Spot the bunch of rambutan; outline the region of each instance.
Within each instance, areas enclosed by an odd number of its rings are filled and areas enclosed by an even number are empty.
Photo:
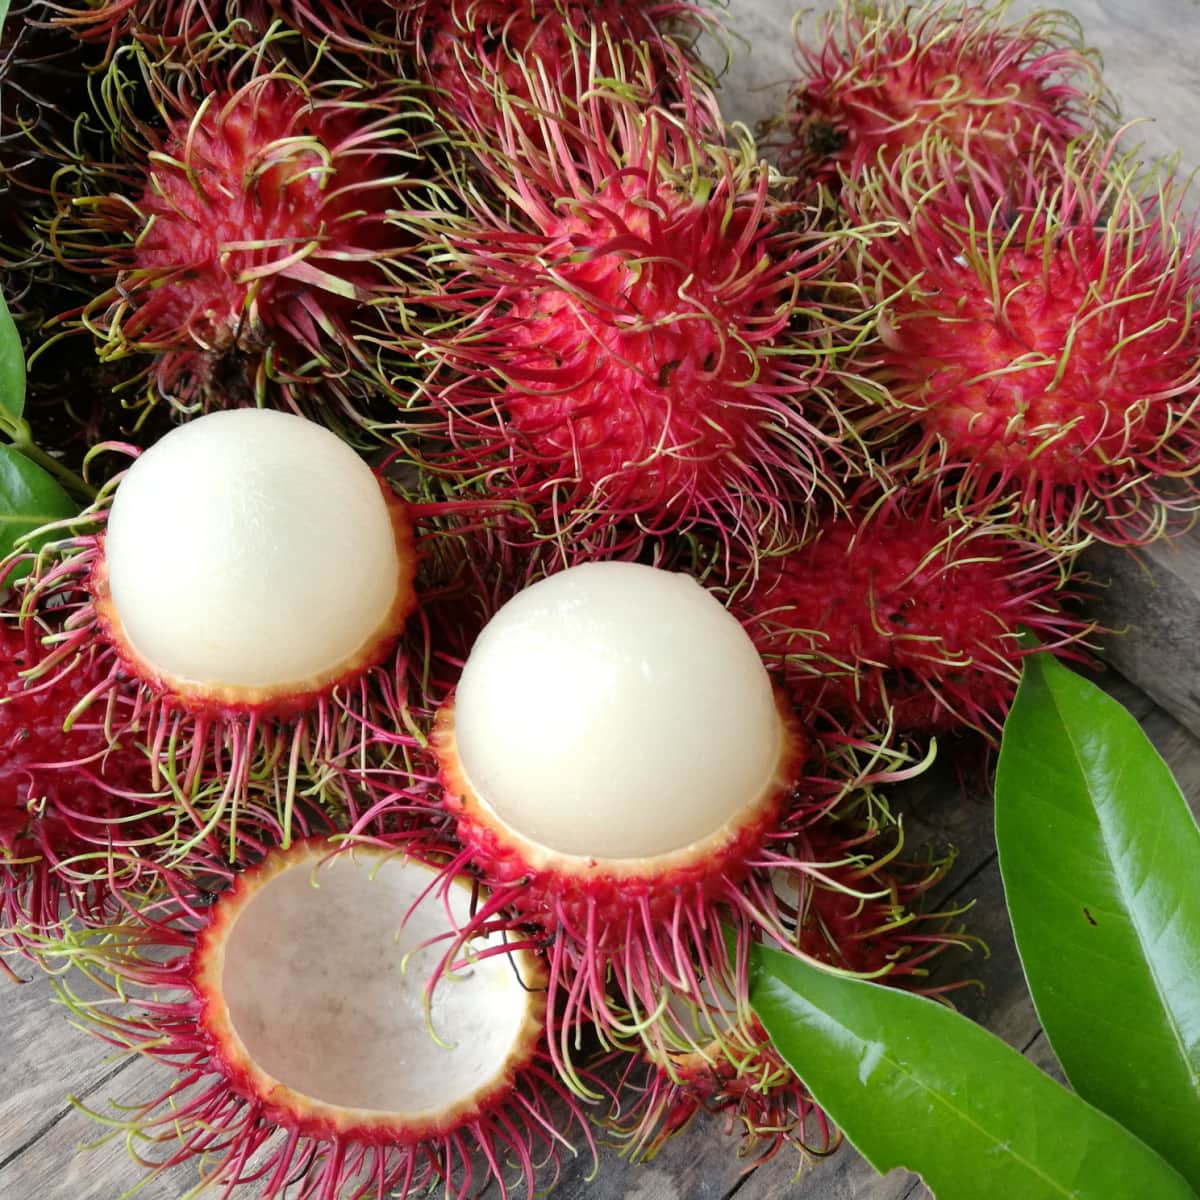
[[[788,112],[763,144],[727,121],[699,48],[720,26],[703,5],[665,0],[384,0],[360,12],[308,0],[26,0],[0,66],[22,103],[0,118],[0,187],[26,200],[0,227],[0,269],[33,369],[30,408],[0,396],[0,419],[93,498],[84,512],[33,532],[0,565],[0,946],[50,970],[80,1025],[160,1063],[168,1082],[120,1118],[151,1170],[190,1164],[225,1196],[349,1198],[535,1190],[552,1181],[571,1141],[594,1147],[593,1122],[641,1159],[706,1110],[740,1129],[747,1155],[828,1153],[839,1136],[768,1040],[749,1006],[748,959],[758,944],[930,995],[952,993],[967,932],[935,898],[948,858],[906,851],[888,795],[951,737],[993,744],[1033,647],[1083,660],[1093,627],[1078,553],[1093,540],[1136,546],[1177,530],[1200,504],[1195,232],[1172,185],[1117,147],[1096,58],[1058,15],[1009,23],[1004,7],[843,3],[799,56]],[[70,119],[28,114],[25,99],[49,96],[47,70],[73,72]]]

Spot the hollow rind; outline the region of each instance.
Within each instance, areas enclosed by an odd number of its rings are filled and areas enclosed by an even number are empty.
[[[491,887],[528,882],[513,902],[531,917],[604,913],[617,917],[636,904],[649,903],[652,913],[658,906],[671,906],[680,888],[696,886],[707,894],[737,882],[747,871],[746,863],[780,820],[809,753],[809,742],[783,694],[774,690],[780,730],[780,747],[776,767],[767,787],[714,832],[682,849],[642,859],[606,859],[563,854],[526,838],[501,820],[469,785],[456,749],[453,697],[439,709],[430,740],[439,761],[444,806],[457,818],[459,839],[472,850],[473,860]]]
[[[393,1143],[407,1145],[449,1134],[504,1102],[513,1090],[520,1072],[533,1061],[545,1029],[547,975],[542,961],[528,950],[511,951],[525,987],[528,1005],[524,1021],[507,1058],[492,1085],[420,1122],[399,1114],[331,1105],[288,1087],[256,1065],[234,1027],[220,988],[227,940],[239,914],[252,897],[277,874],[290,869],[314,870],[335,852],[322,840],[295,843],[288,851],[272,851],[260,865],[240,876],[235,887],[223,895],[213,908],[210,922],[196,939],[194,987],[200,1000],[200,1023],[213,1042],[212,1056],[222,1063],[231,1087],[242,1095],[265,1104],[278,1124],[310,1137],[322,1139],[348,1139],[367,1144]],[[397,856],[386,851],[355,849],[347,853],[380,861]],[[409,855],[408,860],[430,873],[432,887],[440,868]],[[470,882],[457,878],[451,885],[470,890]]]
[[[397,640],[418,602],[414,585],[417,566],[414,532],[406,504],[380,479],[379,485],[392,524],[398,566],[394,599],[380,624],[354,654],[319,674],[275,687],[199,684],[164,673],[140,655],[130,642],[110,594],[102,533],[98,539],[98,552],[88,582],[100,631],[114,647],[125,671],[178,708],[200,715],[222,718],[241,715],[286,718],[310,710],[335,687],[352,681],[367,670],[383,661]]]

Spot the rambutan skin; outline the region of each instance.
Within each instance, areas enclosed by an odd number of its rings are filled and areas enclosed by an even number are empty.
[[[113,745],[102,714],[79,713],[91,690],[103,683],[103,670],[86,656],[76,671],[43,679],[24,679],[45,655],[36,625],[23,630],[8,622],[0,623],[0,943],[23,947],[30,936],[57,929],[68,914],[93,922],[102,921],[116,905],[115,892],[138,890],[140,876],[153,874],[150,863],[139,866],[135,848],[155,824],[149,763],[132,738]]]
[[[1077,644],[1093,627],[1063,607],[1075,597],[1064,581],[1065,562],[1003,524],[965,524],[957,515],[942,516],[927,496],[907,501],[894,498],[849,516],[826,516],[811,543],[780,557],[762,560],[758,581],[734,606],[768,663],[777,669],[784,688],[802,711],[818,714],[821,728],[928,733],[966,727],[997,735],[1016,689],[1022,657],[1031,650],[1020,640],[1023,629],[1059,651]]]
[[[120,56],[110,68],[115,145],[108,162],[74,162],[62,169],[48,238],[60,263],[90,280],[87,301],[57,319],[65,329],[92,337],[104,362],[127,362],[125,389],[144,385],[146,404],[162,398],[183,412],[249,405],[291,407],[361,437],[386,376],[371,339],[376,307],[385,297],[402,308],[411,278],[426,278],[420,247],[448,201],[428,173],[425,150],[442,137],[415,85],[398,78],[383,86],[350,79],[309,82],[219,34],[198,40],[184,64],[135,54]],[[110,284],[96,295],[96,280]]]
[[[1050,141],[1059,148],[1089,128],[1103,107],[1097,55],[1085,49],[1079,25],[1064,12],[1042,12],[1006,25],[1007,3],[983,6],[938,0],[913,6],[892,1],[873,6],[842,0],[837,11],[825,17],[819,46],[797,45],[801,74],[789,97],[783,166],[806,187],[814,183],[858,179],[877,169],[888,170],[902,152],[934,130],[962,154],[986,161],[1001,174],[1024,159],[1038,142]]]
[[[971,515],[1014,497],[1026,528],[1050,544],[1075,547],[1092,538],[1118,544],[1143,544],[1180,525],[1198,505],[1194,476],[1200,469],[1200,328],[1195,317],[1200,229],[1182,214],[1183,195],[1153,172],[1143,178],[1133,160],[1092,139],[1072,144],[1063,158],[1046,145],[1027,173],[1008,186],[971,167],[963,180],[939,172],[946,145],[933,138],[898,163],[897,171],[856,188],[850,200],[858,220],[881,222],[897,232],[867,239],[859,266],[864,289],[882,298],[878,344],[864,349],[862,371],[880,389],[876,411],[859,411],[855,426],[894,476],[939,487],[947,504]],[[1049,191],[1041,182],[1049,173],[1060,181]]]
[[[771,171],[744,137],[725,150],[720,125],[697,113],[698,126],[599,81],[577,110],[548,95],[541,142],[508,118],[492,146],[472,145],[498,198],[482,201],[444,243],[455,272],[431,305],[446,318],[420,349],[433,366],[421,406],[411,409],[395,436],[409,439],[414,425],[449,448],[425,459],[431,469],[485,482],[489,492],[529,505],[542,527],[570,542],[593,540],[616,551],[623,521],[653,536],[719,522],[735,540],[770,542],[792,536],[814,491],[839,488],[840,471],[853,452],[842,438],[826,382],[840,330],[816,305],[840,250],[814,225],[813,214],[775,196]]]

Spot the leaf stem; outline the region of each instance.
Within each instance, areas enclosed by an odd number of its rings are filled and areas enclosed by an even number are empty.
[[[76,499],[89,503],[96,498],[97,490],[90,485],[79,475],[44,451],[32,441],[28,425],[21,419],[12,431],[12,440],[13,448],[45,470],[74,495]]]

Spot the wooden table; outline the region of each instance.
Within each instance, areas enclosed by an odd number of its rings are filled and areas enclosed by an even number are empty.
[[[143,1172],[127,1157],[122,1133],[87,1153],[79,1145],[105,1132],[68,1104],[67,1093],[102,1109],[126,1099],[146,1099],[162,1088],[163,1071],[145,1060],[109,1057],[100,1045],[69,1027],[44,978],[16,988],[0,980],[0,1195],[6,1200],[114,1200],[138,1182]],[[1200,730],[1200,586],[1200,542],[1190,538],[1147,554],[1149,577],[1125,555],[1099,555],[1093,568],[1118,580],[1105,604],[1111,624],[1135,626],[1113,649],[1109,687],[1133,710],[1168,759],[1189,796],[1200,797],[1200,743],[1179,721]],[[848,1147],[796,1180],[797,1156],[786,1151],[754,1170],[736,1159],[737,1142],[712,1120],[696,1122],[648,1165],[633,1166],[604,1150],[596,1179],[586,1182],[591,1159],[569,1162],[555,1195],[560,1200],[760,1200],[786,1195],[795,1200],[910,1200],[929,1195],[916,1177],[899,1171],[881,1179]],[[1194,119],[1200,88],[1200,4],[1186,0],[1067,0],[1064,6],[1082,19],[1090,43],[1104,51],[1107,79],[1129,117],[1151,115],[1157,119],[1134,132],[1152,155],[1180,150],[1185,171],[1200,165],[1200,127]],[[925,787],[905,802],[909,842],[952,842],[961,852],[940,898],[947,903],[976,901],[968,926],[988,943],[991,954],[965,965],[985,989],[960,994],[959,1007],[1045,1067],[1054,1069],[1024,985],[1004,912],[992,836],[989,798]],[[730,20],[753,48],[740,47],[727,87],[730,117],[752,122],[777,111],[791,70],[790,0],[729,0]],[[192,1170],[182,1167],[153,1180],[137,1194],[143,1200],[176,1200],[196,1182]]]

